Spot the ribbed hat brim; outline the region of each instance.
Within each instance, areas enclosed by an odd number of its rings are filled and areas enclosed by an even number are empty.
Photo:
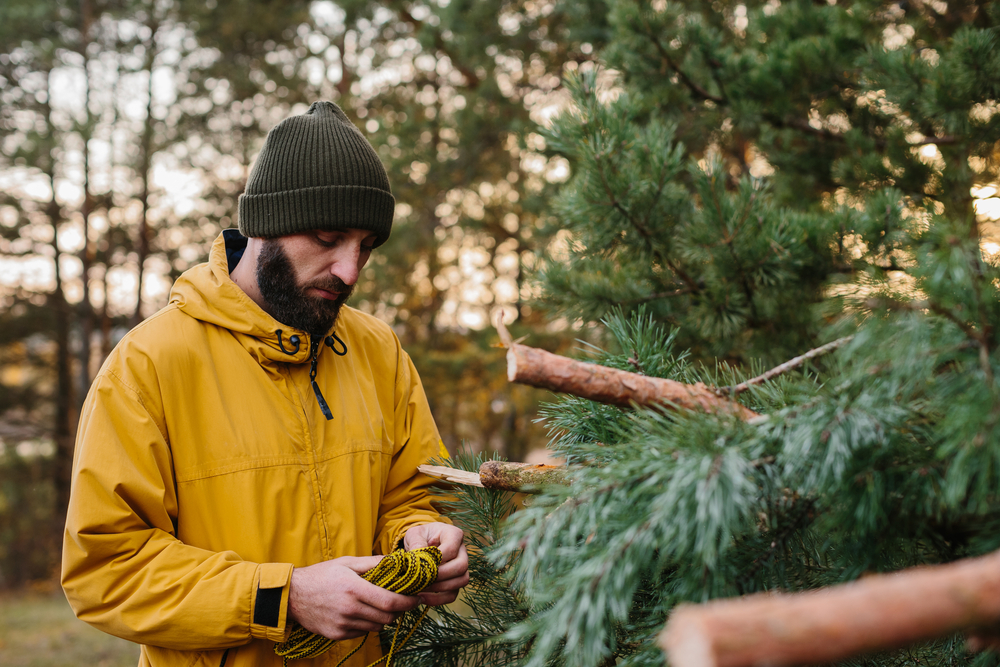
[[[271,238],[312,230],[366,229],[377,234],[376,247],[388,240],[391,229],[395,202],[393,196],[386,191],[366,186],[346,185],[332,185],[258,194],[242,194],[238,201],[240,231],[244,236]]]

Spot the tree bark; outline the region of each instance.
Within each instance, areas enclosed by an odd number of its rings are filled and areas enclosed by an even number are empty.
[[[731,414],[744,420],[761,416],[736,402],[719,396],[703,383],[687,384],[667,379],[655,378],[570,359],[542,350],[509,342],[507,356],[509,381],[577,396],[602,403],[623,407],[641,406],[648,407],[657,405],[712,413]]]
[[[541,486],[549,484],[568,484],[566,467],[540,464],[535,464],[512,462],[488,461],[481,465],[478,474],[443,466],[420,465],[417,469],[426,475],[452,483],[504,491],[532,493],[538,490]]]
[[[944,565],[920,567],[889,574],[872,576],[849,584],[797,594],[760,594],[699,605],[683,604],[676,607],[659,639],[671,667],[748,667],[764,665],[771,667],[830,663],[866,653],[895,648],[964,631],[995,627],[1000,621],[1000,551],[988,555]]]
[[[562,466],[494,461],[488,461],[480,466],[479,472],[482,483],[485,488],[510,491],[523,491],[528,487],[537,487],[549,484],[566,484],[568,471],[566,467]]]

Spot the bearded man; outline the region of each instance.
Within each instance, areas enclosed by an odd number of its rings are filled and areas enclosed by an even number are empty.
[[[184,273],[173,287],[168,305],[127,334],[108,358],[91,388],[80,419],[63,555],[62,585],[77,616],[104,631],[142,644],[140,665],[270,666],[283,663],[272,648],[287,637],[294,623],[338,642],[325,655],[296,664],[336,665],[369,634],[422,602],[432,605],[451,603],[469,579],[462,531],[443,520],[430,504],[429,480],[416,467],[434,456],[446,455],[415,369],[388,325],[343,305],[372,251],[389,238],[394,206],[387,175],[373,148],[336,104],[318,101],[303,115],[286,118],[269,133],[239,201],[239,230],[225,230],[213,245],[209,261]],[[438,545],[444,555],[436,583],[418,596],[398,596],[359,577],[398,545],[410,549]],[[344,664],[367,665],[380,657],[379,641],[369,641]]]

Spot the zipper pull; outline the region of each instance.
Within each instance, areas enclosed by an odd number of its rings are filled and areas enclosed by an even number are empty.
[[[322,393],[318,384],[315,379],[317,372],[319,341],[315,339],[311,345],[311,361],[310,378],[312,387],[322,412],[327,420],[333,420],[333,415]]]

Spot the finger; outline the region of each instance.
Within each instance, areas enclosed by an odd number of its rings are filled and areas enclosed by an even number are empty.
[[[349,627],[356,628],[367,627],[373,624],[377,626],[377,630],[381,630],[383,626],[390,624],[397,619],[400,614],[382,610],[356,600],[343,610],[342,614],[345,624]]]
[[[404,537],[404,548],[409,551],[429,546],[426,529],[426,524],[412,527],[407,531]]]
[[[419,594],[422,603],[428,606],[439,606],[452,603],[458,598],[458,592],[436,593],[431,593],[423,592]]]
[[[350,569],[359,575],[367,572],[377,566],[384,556],[351,557],[350,556],[338,558],[336,562]]]
[[[468,554],[465,547],[461,546],[458,551],[457,555],[453,558],[442,562],[438,569],[438,580],[442,580],[452,578],[459,575],[468,570]]]
[[[318,633],[331,639],[338,641],[347,639],[351,639],[363,636],[369,633],[375,633],[379,632],[383,629],[383,625],[375,623],[358,621],[348,626],[342,626],[333,630],[328,634]]]
[[[440,524],[440,529],[438,532],[439,539],[438,544],[442,554],[442,561],[446,563],[458,557],[464,549],[463,543],[464,533],[460,528],[446,524]]]
[[[384,612],[399,613],[409,611],[420,605],[418,597],[403,595],[389,591],[366,581],[361,580],[356,591],[356,598],[364,604]]]
[[[469,574],[466,572],[460,576],[444,580],[438,581],[423,590],[422,592],[445,592],[456,591],[469,584],[470,579]]]

